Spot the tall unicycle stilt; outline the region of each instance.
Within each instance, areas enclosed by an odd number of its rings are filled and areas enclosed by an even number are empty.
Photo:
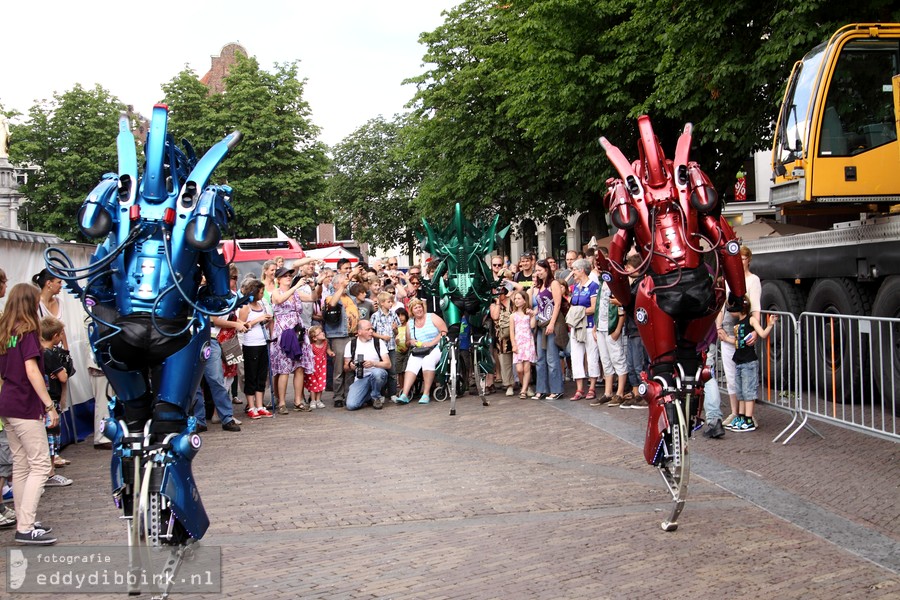
[[[449,354],[449,367],[446,384],[450,400],[450,416],[456,415],[456,403],[458,391],[458,371],[459,367],[457,351],[457,345],[455,342],[450,344],[448,348]]]
[[[690,413],[690,395],[684,399],[684,409],[681,401],[674,399],[666,404],[666,413],[670,424],[664,434],[664,453],[657,467],[674,502],[670,516],[660,524],[663,531],[675,531],[678,526],[677,520],[684,507],[687,497],[690,474],[689,436],[690,426],[689,420],[686,415]]]
[[[472,361],[474,373],[474,377],[477,393],[481,399],[483,406],[490,406],[490,402],[486,397],[486,381],[487,373],[483,366],[483,355],[484,349],[482,345],[483,337],[473,341],[473,359]]]

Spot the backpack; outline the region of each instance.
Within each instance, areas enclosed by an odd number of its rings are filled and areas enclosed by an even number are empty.
[[[511,312],[505,307],[501,303],[500,314],[496,324],[498,341],[501,341],[510,339],[510,320]]]
[[[339,300],[333,307],[326,302],[322,310],[323,320],[326,324],[334,326],[340,324],[342,316],[342,304]]]
[[[350,344],[350,350],[351,360],[355,360],[356,356],[357,337],[352,337]],[[374,338],[374,344],[375,350],[379,361],[383,360],[382,359],[381,352],[381,344],[382,340]]]

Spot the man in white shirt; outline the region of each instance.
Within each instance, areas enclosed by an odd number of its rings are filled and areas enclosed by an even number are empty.
[[[357,377],[348,390],[345,405],[347,410],[356,410],[362,408],[367,402],[372,401],[374,409],[380,409],[384,406],[381,391],[387,380],[388,372],[391,364],[388,350],[381,340],[373,337],[373,328],[369,320],[359,320],[355,348],[353,343],[347,343],[344,352],[344,372],[356,372],[358,367],[362,367],[362,377]],[[361,355],[362,363],[358,363]]]

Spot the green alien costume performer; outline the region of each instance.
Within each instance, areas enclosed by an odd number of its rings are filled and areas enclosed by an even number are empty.
[[[423,223],[426,235],[422,239],[422,247],[440,262],[432,278],[427,284],[431,291],[440,297],[443,316],[448,326],[450,341],[442,340],[442,354],[437,373],[441,381],[447,377],[449,343],[455,343],[459,334],[463,317],[467,317],[473,348],[480,347],[478,367],[483,373],[493,373],[494,365],[490,350],[492,335],[486,325],[491,302],[496,293],[498,283],[484,258],[493,251],[508,233],[508,226],[497,232],[499,216],[495,216],[489,226],[481,229],[464,218],[459,202],[454,207],[452,222],[438,235],[424,218]]]

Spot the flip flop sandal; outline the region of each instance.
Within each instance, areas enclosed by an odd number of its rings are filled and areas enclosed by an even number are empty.
[[[572,396],[570,400],[573,401],[577,401],[582,399],[585,397],[583,393],[579,390]]]

